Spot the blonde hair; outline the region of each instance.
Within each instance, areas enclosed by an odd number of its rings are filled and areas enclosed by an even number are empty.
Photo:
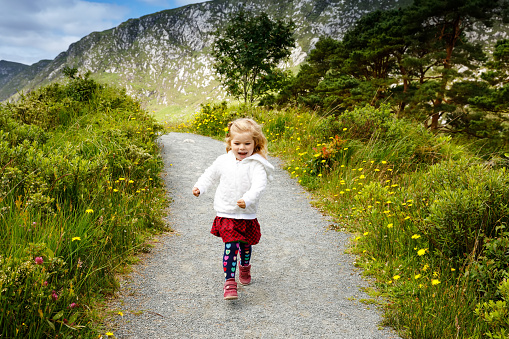
[[[231,144],[232,139],[234,134],[239,133],[249,133],[252,135],[254,142],[254,149],[253,153],[257,153],[266,158],[268,153],[267,146],[268,142],[262,131],[261,126],[252,119],[248,118],[241,118],[228,123],[228,131],[225,138],[226,146],[226,151],[228,152],[232,149]]]

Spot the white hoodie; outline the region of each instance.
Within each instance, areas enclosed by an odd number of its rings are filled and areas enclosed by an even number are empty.
[[[217,216],[238,219],[255,219],[259,200],[262,193],[266,186],[268,180],[272,180],[272,174],[274,167],[264,158],[259,154],[256,153],[241,161],[236,160],[235,156],[231,150],[228,153],[220,156],[213,163],[200,177],[194,186],[200,190],[200,195],[205,193],[214,185],[219,181],[214,200],[214,208],[217,212]],[[246,208],[243,209],[237,206],[237,201],[242,198],[246,204]]]

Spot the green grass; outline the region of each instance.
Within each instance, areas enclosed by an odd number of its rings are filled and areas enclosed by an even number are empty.
[[[162,127],[132,99],[121,90],[102,85],[85,77],[80,77],[63,84],[50,85],[22,97],[19,102],[0,106],[0,260],[0,336],[32,338],[46,337],[71,338],[95,337],[107,331],[101,327],[98,306],[104,297],[114,292],[118,285],[115,275],[129,262],[134,254],[145,249],[147,238],[166,229],[163,219],[167,204],[166,193],[159,175],[163,166],[155,140]]]

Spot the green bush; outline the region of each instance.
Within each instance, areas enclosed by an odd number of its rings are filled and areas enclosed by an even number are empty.
[[[500,293],[499,284],[505,279],[509,278],[509,233],[504,232],[497,238],[488,238],[484,239],[484,247],[481,255],[471,264],[466,273],[467,277],[480,293],[485,300],[489,299],[500,300],[502,296]]]
[[[501,300],[496,301],[490,300],[487,302],[479,303],[475,311],[476,315],[489,326],[489,331],[483,334],[485,337],[493,339],[505,339],[509,338],[509,307],[508,303],[509,299],[509,281],[506,279],[500,283],[498,287],[499,294],[501,295]]]
[[[167,203],[162,181],[159,176],[163,165],[156,140],[163,128],[134,100],[122,90],[98,84],[86,77],[73,77],[65,84],[55,84],[33,91],[15,103],[0,104],[0,269],[0,337],[97,337],[96,324],[92,310],[94,302],[101,294],[110,293],[116,288],[115,272],[118,267],[128,262],[131,255],[144,248],[144,241],[148,236],[165,228],[163,217]]]
[[[203,135],[214,137],[226,135],[225,129],[230,121],[234,120],[239,114],[229,111],[226,102],[221,102],[223,103],[210,105],[211,104],[202,104],[199,112],[195,115],[194,119],[191,123],[191,129]]]
[[[311,160],[311,167],[319,173],[325,174],[324,169],[328,172],[339,166],[347,166],[353,158],[358,163],[364,161],[372,161],[376,163],[390,163],[392,171],[396,174],[408,172],[430,165],[450,156],[452,150],[448,147],[449,137],[437,137],[424,128],[409,121],[395,118],[390,111],[389,107],[383,106],[379,109],[369,106],[365,106],[344,113],[336,117],[330,116],[320,120],[313,132],[320,138],[329,139],[326,143],[321,144],[320,147],[312,147],[316,158]]]
[[[468,256],[478,257],[483,247],[483,239],[496,237],[500,234],[496,229],[509,223],[509,177],[505,168],[494,170],[487,165],[473,163],[468,160],[444,162],[430,167],[428,172],[422,177],[418,188],[415,189],[419,196],[432,202],[427,209],[422,211],[425,216],[427,237],[430,241],[431,250],[435,250],[448,258],[461,261]]]

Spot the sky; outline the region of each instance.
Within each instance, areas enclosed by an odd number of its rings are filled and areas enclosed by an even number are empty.
[[[206,0],[0,0],[0,59],[30,65],[44,59],[53,59],[59,54],[67,50],[69,45],[95,31],[102,31],[115,27],[131,18],[136,18],[163,10],[176,8],[193,3],[203,2]]]

